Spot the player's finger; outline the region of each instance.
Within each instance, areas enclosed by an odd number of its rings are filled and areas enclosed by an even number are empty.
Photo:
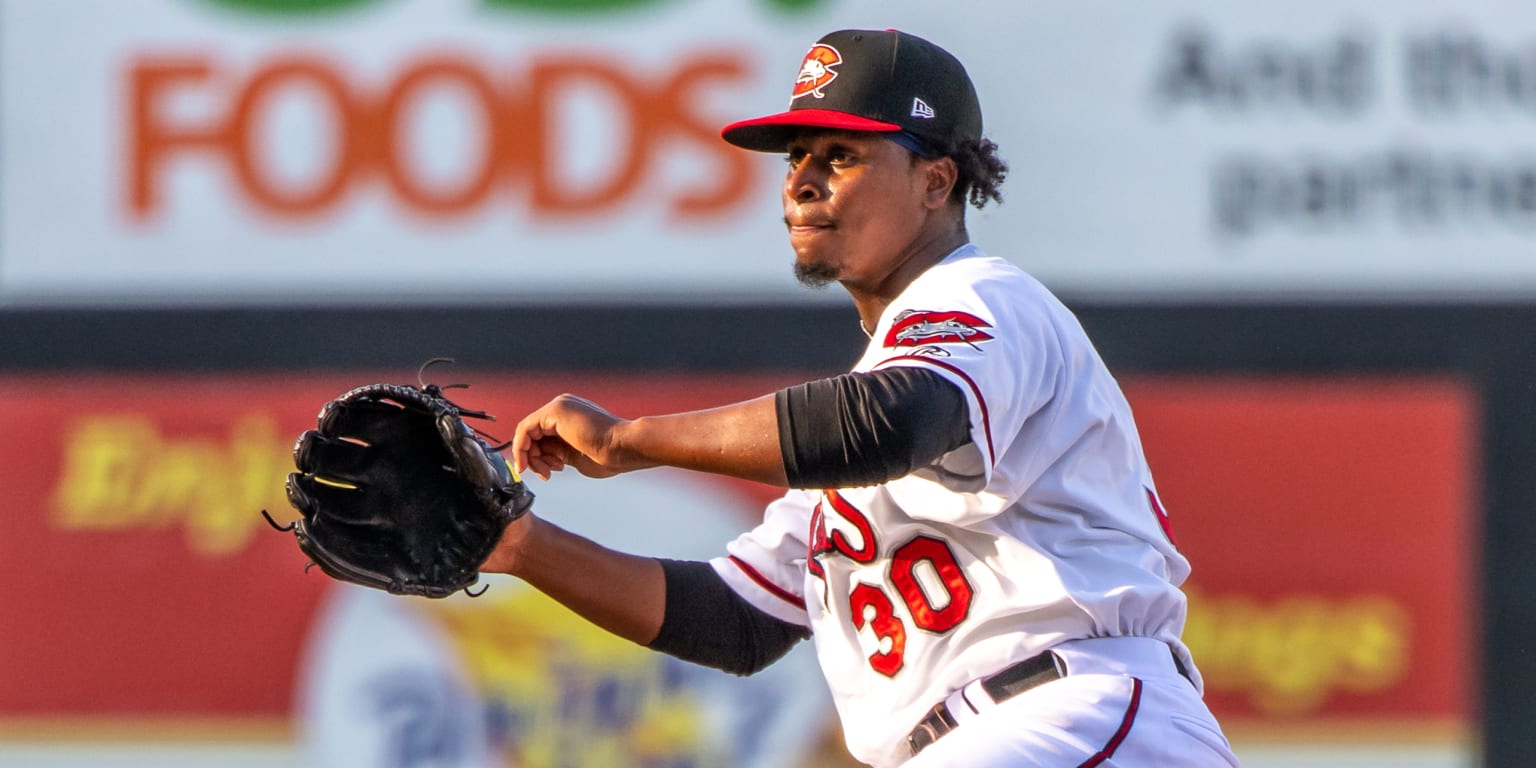
[[[547,447],[541,439],[533,439],[528,444],[526,451],[526,461],[529,469],[542,479],[547,481],[550,477],[552,469],[550,457],[547,451]]]
[[[562,440],[547,438],[539,441],[540,454],[553,471],[560,471],[567,467],[569,453],[573,450]]]
[[[555,468],[552,462],[545,455],[534,453],[530,454],[529,465],[529,470],[533,472],[541,478],[547,481]]]
[[[557,438],[545,437],[532,442],[529,449],[530,463],[535,470],[542,473],[541,477],[547,481],[551,473],[563,470],[567,465],[567,454],[571,449],[564,441]]]
[[[544,408],[540,408],[522,419],[515,428],[510,449],[512,453],[516,467],[520,472],[531,468],[531,461],[536,441],[544,437],[544,430],[542,425]]]

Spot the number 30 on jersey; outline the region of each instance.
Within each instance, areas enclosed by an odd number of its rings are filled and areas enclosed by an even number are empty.
[[[881,584],[858,583],[849,594],[849,615],[856,631],[871,630],[879,646],[867,659],[872,669],[891,678],[903,669],[908,620],[918,628],[937,634],[947,633],[966,620],[974,593],[947,542],[920,534],[892,550],[887,578]],[[824,555],[842,556],[864,565],[875,561],[878,545],[868,518],[834,491],[828,489],[812,514],[808,567],[813,574],[825,581],[825,572],[818,558]],[[830,513],[847,521],[859,535],[857,544],[836,528],[829,535],[823,520]],[[897,600],[906,607],[906,620],[896,612]]]

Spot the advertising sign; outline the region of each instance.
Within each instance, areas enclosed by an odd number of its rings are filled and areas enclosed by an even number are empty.
[[[917,0],[713,0],[558,2],[526,0],[331,0],[305,3],[264,0],[5,0],[0,14],[0,305],[504,301],[541,302],[595,295],[623,301],[824,300],[794,285],[778,199],[781,159],[735,150],[717,137],[722,124],[786,106],[801,56],[823,33],[844,27],[903,28],[953,49],[968,66],[983,101],[987,132],[1011,167],[1003,206],[969,211],[969,231],[988,250],[1021,263],[1057,291],[1111,299],[1382,298],[1474,299],[1536,296],[1536,63],[1536,10],[1513,0],[1451,6],[1432,0],[1210,4],[986,0],[956,7]]]
[[[761,675],[744,680],[674,661],[606,635],[513,579],[492,577],[487,595],[431,601],[339,585],[306,565],[291,537],[269,529],[259,511],[291,519],[282,488],[294,435],[312,426],[316,405],[368,377],[211,375],[74,378],[10,377],[0,383],[0,461],[0,574],[8,585],[0,599],[0,740],[40,741],[63,755],[124,733],[171,743],[264,732],[290,746],[297,765],[800,765],[842,755],[835,715],[808,644]],[[1253,740],[1328,729],[1359,743],[1431,732],[1460,745],[1470,731],[1478,692],[1477,592],[1471,562],[1478,467],[1474,394],[1458,382],[1436,379],[1137,377],[1125,382],[1176,539],[1194,563],[1186,638],[1207,681],[1207,700],[1242,748]],[[650,471],[597,482],[568,473],[533,483],[539,514],[616,549],[652,555],[703,560],[756,521],[773,489],[672,471]],[[638,415],[739,401],[796,381],[796,377],[640,375],[585,379],[579,391],[621,414]],[[468,374],[460,401],[512,420],[573,384],[562,378]]]
[[[11,379],[0,384],[0,433],[33,437],[3,443],[4,495],[0,499],[0,572],[9,584],[0,608],[16,619],[0,626],[0,758],[7,740],[52,744],[54,757],[119,738],[170,743],[227,739],[234,754],[252,734],[289,735],[295,764],[399,766],[797,766],[830,736],[837,720],[809,644],[798,648],[768,672],[746,681],[667,657],[605,634],[513,578],[489,576],[481,597],[399,598],[333,581],[307,566],[291,535],[272,530],[259,513],[293,519],[283,489],[294,435],[312,426],[317,405],[357,383],[322,376],[263,382],[250,379],[157,377],[64,383]],[[654,471],[599,485],[574,476],[536,485],[540,515],[611,545],[656,556],[707,559],[755,521],[768,488]],[[589,390],[620,410],[682,408],[685,398],[738,399],[784,384],[767,376],[692,379],[654,375],[640,384],[600,380]],[[457,399],[511,417],[560,392],[560,381],[473,377],[477,387]],[[97,397],[132,406],[93,407]]]
[[[1152,466],[1181,548],[1190,553],[1194,569],[1186,588],[1192,605],[1185,638],[1207,678],[1207,702],[1230,724],[1284,732],[1289,728],[1364,736],[1383,729],[1395,739],[1410,733],[1464,734],[1480,688],[1474,553],[1479,542],[1477,402],[1468,388],[1452,380],[1310,379],[1207,379],[1138,379],[1126,385]]]

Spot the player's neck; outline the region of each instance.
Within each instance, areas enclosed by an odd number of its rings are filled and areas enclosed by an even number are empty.
[[[893,266],[879,283],[872,286],[864,286],[843,282],[843,286],[853,299],[860,318],[861,326],[867,336],[872,336],[883,312],[917,277],[960,247],[970,242],[963,223],[960,227],[917,241],[901,255],[893,260]]]

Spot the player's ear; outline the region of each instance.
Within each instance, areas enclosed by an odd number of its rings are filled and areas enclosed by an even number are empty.
[[[925,186],[925,196],[924,200],[926,207],[936,210],[945,206],[949,200],[951,192],[958,178],[958,166],[953,158],[945,156],[935,159],[922,161]]]

